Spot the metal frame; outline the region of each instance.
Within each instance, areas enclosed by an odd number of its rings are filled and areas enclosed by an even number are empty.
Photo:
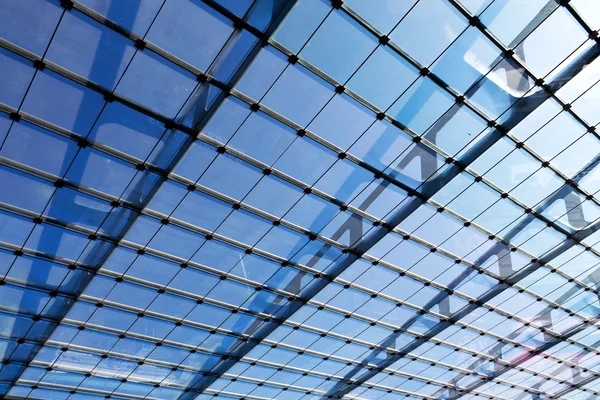
[[[511,117],[507,122],[490,134],[473,148],[463,157],[454,163],[446,172],[439,176],[432,179],[423,186],[423,194],[415,193],[416,197],[411,200],[407,207],[395,215],[384,225],[379,226],[375,228],[376,232],[365,239],[360,238],[356,235],[356,242],[350,249],[348,253],[333,271],[333,273],[327,275],[327,279],[319,279],[309,293],[308,299],[315,295],[333,279],[346,269],[351,263],[359,257],[363,256],[365,252],[387,234],[390,230],[398,225],[423,203],[427,201],[448,182],[456,176],[485,151],[492,144],[504,137],[504,133],[517,124],[546,100],[550,97],[554,97],[553,92],[557,90],[576,74],[581,68],[583,64],[588,62],[598,56],[598,45],[596,45],[583,56],[579,59],[566,71],[546,87],[546,91],[538,93],[525,101],[521,101],[521,104],[525,103],[525,110],[519,110],[521,113],[514,118]],[[588,234],[592,232],[599,227],[595,225],[591,228],[585,230],[585,233],[579,232],[571,236],[569,240],[565,245],[560,247],[565,249],[577,243]],[[212,7],[234,21],[240,23],[239,19],[235,18],[225,9],[216,3],[209,1],[205,1]],[[283,323],[287,317],[295,311],[292,307],[287,308],[279,313],[276,319],[277,323]],[[231,365],[227,366],[224,361],[223,365],[219,365],[215,372],[211,372],[210,376],[214,377],[213,381],[227,371]],[[209,78],[209,82],[223,88],[228,92],[233,85],[231,81],[226,84],[216,82]],[[209,119],[209,115],[216,110],[218,101],[213,104],[208,114],[199,120],[199,124],[205,123]],[[156,170],[160,175],[167,176],[174,163],[164,170]],[[392,176],[386,177],[386,186],[390,183],[398,185],[397,180]],[[237,79],[253,58],[248,58],[244,66],[238,70]],[[196,393],[211,384],[202,383],[204,384],[192,388]],[[505,284],[516,283],[519,279],[512,277],[507,277]],[[261,329],[261,333],[258,337],[266,336],[271,332],[266,329]],[[570,235],[572,234],[559,227],[552,226],[559,231]],[[247,349],[249,351],[253,348],[243,345],[239,348],[242,352]],[[303,302],[294,302],[294,307],[298,308],[303,305]],[[451,88],[446,88],[457,98],[463,97],[452,92]],[[534,271],[535,267],[527,267],[528,274]],[[541,264],[550,260],[545,258],[537,262]],[[56,223],[60,224],[60,221],[49,220],[46,222]],[[520,279],[528,275],[522,274],[517,274]],[[173,121],[163,121],[168,125],[172,125]],[[192,141],[189,137],[186,142],[188,146]],[[269,35],[262,37],[263,41],[268,39]],[[330,246],[333,244],[326,241],[325,246]],[[532,214],[532,219],[541,217]],[[184,153],[184,149],[177,155],[181,156]],[[458,7],[457,3],[451,0],[451,3]],[[260,45],[254,46],[257,52]],[[443,301],[443,299],[434,299],[433,301]],[[206,95],[206,89],[200,96]],[[164,120],[160,116],[156,116],[157,119]],[[341,9],[348,11],[343,5]],[[159,185],[152,191],[155,193]],[[352,227],[346,227],[347,229],[352,231]],[[558,250],[550,254],[558,254]],[[271,331],[275,329],[276,325],[272,324],[273,328]],[[148,165],[149,169],[153,170],[152,166]],[[469,391],[475,389],[475,387],[468,389]],[[131,108],[136,108],[133,103]],[[102,145],[97,146],[102,150]],[[575,192],[580,190],[575,187]],[[332,394],[338,395],[339,391]],[[200,128],[192,132],[198,132]],[[92,147],[97,144],[91,143]],[[357,380],[354,384],[359,385]],[[140,212],[144,206],[139,208]],[[118,236],[115,243],[119,241]],[[107,149],[108,154],[112,153]],[[134,159],[128,162],[135,162]],[[483,300],[478,299],[477,303]],[[572,7],[568,9],[572,12]],[[464,101],[467,105],[469,101]],[[128,155],[123,155],[125,159]],[[365,166],[369,170],[370,166]],[[364,162],[361,166],[365,167]],[[24,116],[25,119],[30,116]],[[335,201],[334,198],[329,201]],[[211,380],[205,380],[206,383]],[[356,211],[360,214],[360,210]],[[272,113],[266,110],[271,115]],[[551,204],[554,200],[548,203]],[[438,302],[432,304],[438,304]]]
[[[217,99],[208,105],[208,93],[209,83],[200,83],[195,92],[196,99],[192,103],[188,112],[192,111],[194,115],[194,126],[192,132],[199,133],[210,118],[219,107],[227,95],[227,92],[221,92]],[[267,37],[273,32],[296,0],[285,0],[280,2],[274,1],[273,7],[281,6],[277,9],[273,9],[272,19],[267,30],[264,34],[239,18],[234,19],[238,24],[234,29],[234,35],[242,29],[246,29],[257,35]],[[252,62],[262,47],[262,43],[258,41],[226,84],[228,87],[232,87],[241,77]],[[135,217],[130,219],[125,227],[121,229],[114,242],[109,249],[101,249],[103,254],[96,263],[99,269],[108,258],[118,242],[122,240],[136,220]],[[162,173],[166,177],[170,173],[193,142],[193,137],[188,136],[184,143],[178,150]],[[163,181],[159,181],[146,191],[145,196],[139,199],[139,210],[144,209],[158,191]],[[235,41],[236,36],[231,36],[228,41],[217,57],[217,61],[214,67],[218,68],[228,53],[228,48],[232,39]],[[83,292],[94,275],[87,275],[87,281],[81,282],[78,295]],[[67,13],[71,8],[81,6],[68,1],[61,4]],[[138,185],[139,189],[132,191],[142,193],[145,183],[143,179]],[[29,359],[33,359],[41,347],[37,347]],[[64,317],[68,312],[70,307],[62,310]],[[174,123],[171,121],[165,121],[168,127]],[[229,12],[225,8],[221,7],[221,12]],[[114,93],[105,94],[114,98]],[[112,29],[117,25],[111,24]],[[186,117],[187,111],[182,118]],[[233,13],[230,16],[233,20]]]

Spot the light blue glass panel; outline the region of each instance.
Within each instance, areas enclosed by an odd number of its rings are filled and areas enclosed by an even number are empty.
[[[390,105],[403,93],[418,76],[418,71],[396,53],[389,48],[390,47],[378,47],[352,77],[347,84],[348,88],[356,93],[381,110],[387,110]]]
[[[340,12],[334,11],[327,18],[314,34],[300,53],[299,56],[318,68],[338,82],[342,84],[346,82],[363,61],[377,46],[376,38],[349,17]]]
[[[307,128],[311,131],[344,150],[354,143],[358,138],[375,120],[375,116],[362,106],[347,96],[342,95],[340,96],[334,96],[331,100],[310,124]]]
[[[165,131],[164,125],[160,122],[135,111],[127,107],[120,103],[114,102],[107,104],[93,128],[88,138],[109,146],[117,150],[124,152],[140,159],[146,159]]]
[[[465,93],[477,82],[481,79],[500,61],[501,57],[500,51],[476,28],[470,26],[432,66],[432,71],[460,93]]]
[[[261,102],[266,106],[281,114],[291,120],[302,126],[306,126],[314,117],[334,94],[332,87],[326,83],[303,67],[296,64],[288,67],[269,91]]]
[[[150,26],[161,6],[162,0],[137,0],[125,2],[118,0],[77,0],[77,2],[82,4],[121,26],[141,36],[145,34]]]
[[[0,102],[13,107],[18,108],[33,77],[34,69],[30,63],[24,59],[4,49],[0,49],[0,85],[3,89],[0,95]]]
[[[521,57],[527,66],[531,69],[535,76],[544,77],[554,69],[566,58],[587,40],[587,35],[583,29],[569,13],[565,8],[559,7],[556,11],[549,16],[537,29],[522,42],[516,54],[519,55],[519,50],[523,54]],[[559,71],[555,71],[551,74],[553,76]],[[555,29],[558,25],[562,29]]]
[[[3,0],[0,8],[4,11],[0,16],[0,37],[26,49],[40,56],[43,55],[50,40],[62,13],[63,12],[58,0],[47,1],[43,0],[27,0],[16,2],[9,0]],[[30,21],[35,21],[34,25]]]
[[[273,164],[291,144],[295,137],[295,131],[282,123],[272,118],[261,112],[257,112],[249,115],[229,143],[230,146],[238,150],[269,165]]]
[[[379,0],[370,4],[360,0],[348,0],[344,3],[353,10],[382,33],[387,34],[404,16],[417,2],[417,0],[410,0],[399,2],[392,0]]]
[[[294,53],[298,53],[303,46],[331,10],[330,3],[325,0],[298,0],[287,16],[273,35],[273,39],[288,48]]]
[[[235,85],[236,90],[258,101],[264,96],[270,87],[287,66],[288,64],[286,59],[282,53],[272,47],[264,47],[259,52],[252,63],[241,78]]]
[[[58,64],[108,89],[113,89],[136,51],[130,40],[102,25],[90,18],[78,12],[69,13],[65,13],[59,28],[54,36],[46,56],[48,60]]]
[[[514,47],[523,37],[519,34],[526,30],[531,23],[533,29],[542,22],[544,17],[559,6],[554,2],[543,0],[534,0],[526,2],[522,4],[518,4],[509,0],[498,0],[491,3],[489,7],[481,14],[481,20],[492,32],[500,40],[509,47]]]
[[[23,111],[30,113],[35,116],[84,136],[88,133],[105,102],[100,94],[50,71],[46,70],[37,73],[23,104]]]
[[[197,84],[195,77],[190,73],[176,66],[165,59],[149,51],[138,51],[132,61],[122,79],[114,91],[170,118],[175,117]]]
[[[233,31],[233,27],[231,21],[216,12],[200,1],[194,0],[175,0],[164,4],[147,35],[147,40],[203,71],[207,70]]]
[[[414,83],[391,107],[388,112],[389,115],[418,134],[425,132],[442,114],[452,106],[453,100],[451,96],[427,78],[421,78]]]
[[[429,66],[463,30],[467,27],[467,23],[456,9],[446,2],[439,0],[421,0],[417,4],[391,33],[390,39],[424,66]]]
[[[0,153],[3,156],[13,160],[49,173],[54,175],[61,176],[66,172],[74,157],[77,151],[77,147],[75,142],[57,134],[50,132],[32,124],[22,122],[13,125],[10,133]]]

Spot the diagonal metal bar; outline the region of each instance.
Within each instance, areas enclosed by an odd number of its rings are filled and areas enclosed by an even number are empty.
[[[490,147],[504,136],[504,132],[511,129],[519,123],[551,96],[548,92],[542,91],[520,101],[515,113],[503,124],[502,128],[497,128],[470,150],[466,154],[462,159],[439,176],[423,184],[422,198],[414,198],[404,207],[393,215],[389,221],[389,226],[396,227],[416,210],[425,200],[429,199]],[[337,277],[357,259],[387,235],[389,228],[381,226],[374,229],[371,234],[363,238],[351,239],[355,243],[347,253],[333,266],[328,269],[328,277]],[[598,56],[598,50],[597,46],[581,57],[569,67],[549,85],[551,90],[557,90],[572,78],[587,64]],[[278,327],[277,323],[270,322],[257,324],[248,328],[245,333],[259,339],[266,337]],[[295,301],[277,311],[278,321],[287,319],[305,303]],[[305,298],[311,298],[321,291],[328,284],[328,280],[315,280],[305,291]],[[231,346],[229,351],[239,354],[248,354],[257,344],[238,341]],[[233,366],[235,362],[231,360],[221,360],[212,371],[219,371],[214,375],[219,376]],[[216,379],[201,379],[192,387],[201,391],[209,387]],[[352,221],[350,219],[344,231],[349,231],[352,237],[353,230],[350,226]],[[300,273],[296,282],[302,278]]]
[[[519,365],[548,350],[554,346],[564,343],[564,341],[588,328],[592,324],[598,321],[597,315],[592,321],[581,323],[571,328],[566,332],[556,337],[547,340],[540,346],[534,350],[525,352],[518,358],[514,361],[495,370],[493,374],[487,376],[486,380],[475,383],[465,389],[451,391],[450,399],[457,399],[469,393],[484,384],[492,380],[497,378],[504,373],[512,370]],[[586,378],[581,378],[581,370],[588,371],[584,368],[578,369],[566,365],[562,365],[549,375],[556,376],[568,369],[572,370],[573,376],[573,384],[551,397],[561,397],[580,387],[600,378],[595,373]],[[568,300],[579,291],[573,288],[559,297],[556,301],[559,304]],[[588,354],[590,354],[590,350],[586,348],[569,358],[577,364],[579,359]],[[553,310],[552,306],[548,306],[538,313],[536,320],[541,320]],[[492,352],[497,352],[501,354],[501,345],[493,347]],[[521,329],[508,336],[515,337],[521,333]],[[464,375],[461,374],[455,382],[459,381]],[[595,348],[600,343],[596,343],[590,347]]]
[[[162,179],[152,181],[148,179],[148,175],[143,176],[134,185],[127,200],[138,205],[142,210],[149,203],[160,189],[168,174],[177,164],[194,141],[193,135],[188,135],[182,145],[173,153],[167,143],[159,153],[154,156],[155,160],[165,158],[165,173]],[[193,123],[193,132],[200,132],[225,99],[228,93],[221,92],[209,104],[211,85],[207,82],[199,84],[192,96],[188,101],[188,105],[177,119],[182,121],[191,115]],[[253,28],[254,33],[259,39],[247,54],[226,83],[227,87],[233,87],[242,76],[258,54],[264,42],[275,29],[295,2],[295,0],[265,0],[271,3],[271,20],[265,34]],[[94,265],[99,269],[110,256],[116,247],[116,243],[106,243],[102,241],[97,241],[100,245],[93,249],[86,259],[85,265]],[[213,75],[226,60],[238,38],[241,28],[249,28],[246,23],[240,28],[236,28],[218,55],[208,72]],[[118,240],[122,239],[134,224],[140,214],[134,213],[128,216],[123,215],[126,221],[114,235]],[[83,292],[94,276],[93,274],[82,274],[82,279],[77,284],[78,291],[77,295]],[[61,310],[58,320],[62,319],[69,311],[73,302]],[[35,346],[28,359],[33,359],[42,346]],[[57,324],[46,333],[45,337],[50,337]],[[123,207],[120,213],[129,213]],[[136,12],[135,6],[131,11]],[[7,392],[9,388],[1,391]],[[232,19],[237,21],[237,17]],[[16,377],[21,375],[22,371]]]
[[[545,342],[542,345],[531,351],[526,351],[519,357],[511,363],[496,370],[484,380],[478,381],[464,389],[458,391],[446,399],[450,400],[455,400],[460,398],[505,373],[513,370],[521,364],[546,351],[557,345],[564,343],[568,339],[574,336],[588,328],[591,324],[586,321],[575,326],[559,336]],[[560,397],[583,385],[598,379],[597,375],[591,375],[590,377],[579,382],[551,397]],[[571,241],[568,241],[548,255],[548,259],[558,256],[564,251],[568,250],[573,244]],[[528,267],[522,277],[523,278],[536,270],[535,268]],[[566,300],[574,293],[567,293],[556,301]],[[595,323],[598,319],[596,316],[591,323]]]
[[[565,388],[558,392],[553,395],[553,398],[561,398],[575,390],[581,388],[586,385],[588,385],[596,381],[600,378],[594,374],[593,374],[588,377],[580,380],[569,387]],[[597,398],[598,394],[597,392],[590,395],[589,399],[593,399]],[[597,342],[592,346],[597,348],[600,344],[600,342]],[[561,372],[563,371],[558,371]]]
[[[473,384],[466,389],[457,391],[452,389],[448,398],[455,399],[460,398],[486,383],[548,349],[575,335],[588,327],[591,322],[585,321],[559,336],[545,334],[546,341],[538,348],[524,355],[512,363],[495,370],[487,379]],[[579,226],[583,227],[588,225],[583,216],[579,197],[575,194],[570,186],[565,185],[546,200],[539,210],[541,212],[559,200],[564,200],[567,210],[567,217],[572,226]],[[548,261],[562,254],[558,251],[563,247],[565,251],[599,229],[598,222],[588,228],[578,232],[560,247],[543,258]],[[597,375],[592,375],[584,379],[580,377],[581,371],[577,370],[572,373],[574,383],[551,397],[561,397],[582,386],[598,379]],[[550,315],[553,308],[550,304],[537,314],[533,321],[542,322],[545,327],[552,327],[552,319]],[[589,164],[576,174],[572,180],[575,184],[597,167],[600,160],[600,156],[596,156]],[[567,11],[573,16],[586,32],[592,37],[593,31],[577,13],[570,4],[565,4]],[[574,287],[555,300],[557,304],[562,305],[578,292],[580,288]],[[528,222],[529,217],[511,231],[507,236],[514,237]],[[583,281],[596,282],[595,276],[600,270],[595,268]],[[499,344],[493,347],[490,353],[498,354],[501,358],[503,344]],[[590,352],[587,348],[571,358],[577,363],[578,359]],[[454,0],[448,1],[460,11],[464,13],[464,9]],[[521,334],[521,329],[517,330],[506,337],[512,339]],[[518,35],[519,42],[514,40],[509,47],[513,47],[521,41],[526,36]],[[466,375],[460,374],[450,382],[454,384]],[[553,375],[560,374],[566,366],[561,366]],[[552,0],[544,8],[552,7],[552,3],[563,4]],[[527,276],[529,267],[520,272],[525,272],[521,279]],[[478,361],[469,366],[475,368]],[[522,52],[520,45],[516,50]],[[576,239],[575,243],[571,243],[571,239]],[[520,54],[521,59],[524,60],[524,55]],[[525,29],[531,31],[532,26]],[[435,395],[441,395],[440,391]]]
[[[116,54],[110,60],[102,59],[102,53],[107,50],[103,47],[108,43],[104,40],[100,40],[97,48],[96,55],[100,57],[94,62],[90,71],[90,77],[102,70],[109,71],[108,73],[113,79],[117,80],[115,63],[120,63],[124,53]],[[39,350],[43,347],[42,343],[49,337],[58,324],[47,324],[44,334],[40,335],[40,344],[33,347],[28,351],[19,350],[24,353],[23,359],[30,360],[34,358]],[[131,7],[125,12],[121,12],[121,17],[125,23],[133,21],[139,9],[140,5],[139,1],[131,1]],[[106,254],[107,247],[104,242],[97,242],[90,254],[92,257],[87,260],[102,258],[102,253]],[[62,239],[62,235],[58,234],[42,235],[44,242],[50,247],[57,247]],[[76,290],[77,294],[80,294],[91,280],[92,274],[81,274],[75,286],[80,290]],[[61,317],[65,316],[74,302],[65,302],[65,306],[58,315]],[[24,368],[13,375],[12,384],[7,387],[5,391],[9,391],[12,386],[18,379],[24,370]],[[108,15],[113,15],[117,14],[116,3],[112,3],[108,10]],[[63,9],[63,15],[70,10],[71,4],[62,3]],[[87,212],[92,214],[98,211],[84,206],[82,212]],[[119,210],[120,218],[127,218],[125,209]],[[88,105],[85,98],[81,104],[81,109],[86,109]],[[55,33],[59,31],[62,21],[62,17],[57,24]],[[75,126],[80,119],[81,114],[75,114]],[[17,349],[10,353],[4,356],[9,360]],[[63,167],[69,168],[68,160],[63,160]],[[32,324],[23,336],[27,336],[28,332],[32,329],[35,324]],[[53,36],[48,43],[48,49],[52,47]],[[21,300],[22,304],[28,300],[25,295]],[[71,207],[76,208],[79,206],[73,203]],[[56,205],[52,205],[49,208],[50,212]],[[115,230],[114,226],[108,229]],[[4,369],[4,364],[0,369]],[[105,62],[97,62],[101,60]]]
[[[563,341],[585,329],[589,326],[589,322],[584,322],[579,325],[571,331],[565,334],[557,335],[550,335],[545,333],[546,340],[542,350],[530,353],[533,356]],[[536,314],[532,321],[540,323],[545,328],[552,327],[552,320],[550,314],[555,307],[551,305],[548,305]],[[570,188],[565,186],[544,202],[543,208],[549,207],[557,201],[562,199],[566,202],[573,193],[562,190]],[[573,287],[553,301],[560,306],[571,299],[580,292],[580,287]],[[600,227],[598,222],[575,234],[572,238],[575,242],[581,240],[597,231]],[[600,156],[598,156],[585,167],[575,176],[574,181],[577,182],[600,164]],[[568,393],[577,387],[598,378],[594,376],[585,379],[584,381],[574,376],[573,380],[578,379],[577,383],[563,391]],[[596,268],[583,279],[584,282],[593,283],[597,283],[597,276],[600,271],[600,268]],[[488,351],[488,353],[501,357],[503,348],[506,344],[498,344]],[[521,328],[506,336],[509,340],[518,337],[522,332]],[[570,358],[577,364],[577,359],[590,352],[586,347],[580,354]],[[525,226],[520,224],[510,232],[509,235],[516,234]],[[454,385],[461,380],[466,375],[460,374],[451,381]],[[496,374],[488,378],[489,381],[510,369],[506,369],[502,372],[495,369]],[[468,367],[474,369],[479,365],[478,360]],[[572,211],[579,215],[580,210],[576,207]],[[462,394],[474,389],[458,391]],[[515,367],[518,363],[509,364],[510,368]],[[563,370],[559,369],[554,373],[559,374]],[[525,362],[528,358],[523,358],[520,362]],[[564,246],[566,251],[571,245],[568,246]],[[579,370],[575,371],[580,374]],[[503,368],[507,366],[506,363]],[[573,366],[570,368],[577,368]]]
[[[552,334],[545,329],[553,327],[551,312],[557,307],[551,304],[549,304],[540,311],[531,320],[544,328],[544,333],[545,343],[555,340],[562,341],[567,338],[562,335]],[[545,201],[541,208],[546,208],[551,206],[557,201],[561,200],[568,201],[574,192],[562,189],[569,189],[569,186],[564,186]],[[576,285],[553,301],[556,304],[561,305],[570,300],[580,293],[581,289]],[[597,231],[600,225],[596,223],[572,236],[573,241],[581,240]],[[588,166],[584,167],[581,171],[574,179],[577,182],[592,170],[600,164],[600,156],[597,156]],[[507,345],[504,343],[500,343],[487,350],[487,353],[495,357],[496,360],[502,356],[502,349]],[[505,254],[500,257],[506,261],[505,271],[506,275],[512,274],[512,269],[510,263],[510,252],[505,248]],[[597,283],[597,278],[600,268],[596,268],[582,280],[587,283]],[[577,367],[578,359],[581,355],[577,355],[574,357],[570,357],[571,365],[564,364],[562,367],[571,368],[573,372],[581,373]],[[511,340],[520,336],[527,327],[524,326],[505,336]],[[519,232],[528,222],[529,218],[525,220],[509,233],[510,236]],[[459,374],[449,382],[454,386],[463,378],[467,376],[463,374]],[[481,360],[477,360],[470,365],[467,369],[475,369],[481,364]],[[570,210],[575,214],[579,214],[581,210],[577,206]],[[587,348],[582,349],[583,356],[591,351]],[[586,327],[590,324],[585,322],[580,325]],[[562,368],[554,372],[558,374],[562,372]],[[437,394],[441,395],[446,390],[441,390]],[[534,390],[542,381],[540,383],[532,386]],[[574,380],[579,379],[574,376]],[[509,365],[505,363],[503,366]],[[502,271],[502,264],[500,268]]]
[[[542,9],[538,14],[513,41],[510,46],[513,47],[521,41],[544,19],[551,13],[558,4],[555,0],[550,0]],[[510,258],[504,256],[502,252],[508,252],[507,246],[502,243],[498,243],[478,259],[474,264],[478,264],[493,255],[498,255],[501,273],[513,272],[510,263]],[[353,385],[347,385],[342,382],[328,392],[328,396],[344,394],[351,390],[356,386],[368,380],[385,366],[380,365],[380,367],[358,379]],[[565,80],[569,80],[571,76],[575,76],[570,74],[577,71],[567,71],[570,69],[580,69],[576,61],[566,70],[550,85],[553,91],[557,90],[565,84]],[[548,207],[558,200],[565,200],[566,204],[574,194],[569,191],[570,187],[566,186],[563,189],[558,191],[550,198],[546,200],[546,206],[542,206],[542,208]],[[419,319],[419,315],[408,321],[394,334],[384,341],[386,346],[391,346],[399,334],[407,329]],[[441,310],[444,302],[448,302],[449,294],[442,292],[427,304],[423,309],[429,309],[435,305],[439,305]],[[527,102],[521,102],[521,109],[517,112],[524,112],[528,114],[540,105],[535,99],[527,98]],[[514,236],[520,232],[523,227],[530,223],[533,217],[530,215],[525,219],[507,235],[505,239],[509,240]],[[452,290],[469,277],[470,273],[467,271],[455,279],[448,287]],[[522,119],[513,115],[503,126],[508,131],[518,124]],[[377,364],[377,357],[381,351],[377,350],[363,360],[362,366],[366,365],[373,361]],[[467,95],[471,95],[482,87],[484,80],[481,80],[466,91]],[[573,212],[568,212],[569,219],[571,219],[571,214],[577,214],[581,209],[580,205],[575,203],[575,207],[566,207]],[[581,171],[579,175],[587,173],[598,163],[593,160],[588,167]],[[360,368],[359,366],[345,376],[346,380],[352,378],[355,374],[359,372]],[[554,253],[554,256],[558,256],[563,251],[578,243],[575,240],[559,252]],[[403,348],[399,355],[394,357],[394,361],[402,355],[411,351]],[[580,57],[581,65],[587,65],[586,55]],[[599,227],[595,227],[586,231],[588,235],[594,232]],[[460,8],[453,0],[449,0],[455,7]],[[592,57],[596,57],[593,51],[589,52]],[[428,332],[423,338],[431,337]],[[414,343],[410,343],[411,348],[415,348]],[[583,231],[578,233],[586,237]],[[434,191],[439,189],[432,185]],[[536,269],[530,269],[529,273],[533,272]],[[481,300],[474,303],[481,304]],[[521,82],[515,82],[518,86]],[[522,82],[522,78],[517,80]],[[581,179],[580,175],[577,180]]]
[[[503,137],[504,132],[512,129],[551,96],[547,91],[541,91],[528,97],[521,99],[516,110],[506,121],[502,126],[502,130],[496,129],[465,154],[458,165],[454,165],[442,174],[424,185],[423,194],[429,199],[455,177],[459,174],[463,166],[467,166]],[[342,384],[329,391],[328,395],[335,395],[339,396],[347,393],[357,386],[365,382],[381,370],[392,364],[401,357],[420,345],[429,338],[434,336],[468,313],[475,309],[476,305],[471,305],[462,310],[452,318],[437,325],[425,334],[421,340],[413,342],[394,355],[390,356],[378,364],[378,368],[362,375],[351,384]],[[582,55],[569,66],[549,85],[553,92],[563,86],[593,60],[600,55],[600,45],[595,45]],[[396,226],[409,216],[419,205],[420,201],[413,201],[395,215],[391,224]],[[423,308],[430,308],[440,303],[443,299],[448,297],[448,293],[442,293],[431,301]],[[560,252],[552,252],[554,258],[577,243],[571,240],[561,246]],[[532,265],[531,267],[520,271],[518,279],[511,282],[515,282],[532,273],[537,268]],[[458,276],[449,286],[450,290],[456,287],[467,278]],[[393,343],[399,334],[392,334],[385,342]],[[413,319],[404,324],[401,330],[406,329],[417,320]],[[506,284],[495,287],[495,291],[502,290],[510,287]],[[375,360],[378,354],[372,354],[364,360]],[[358,369],[347,374],[346,378],[348,379],[358,372]],[[360,245],[368,245],[369,237]],[[489,298],[494,297],[498,292]],[[589,234],[593,233],[590,229]]]
[[[204,108],[202,100],[198,102],[201,103],[199,108],[201,108],[200,110],[200,114],[205,113],[203,112],[208,111]],[[207,92],[206,90],[203,92],[201,92],[199,97],[202,99],[206,98],[206,94]],[[140,193],[143,193],[143,191],[140,191]],[[138,193],[136,192],[134,191],[134,193]],[[421,204],[417,204],[417,206],[419,205]],[[215,108],[212,109],[216,109],[216,106]],[[444,185],[440,186],[441,187]],[[205,118],[204,120],[206,120]],[[435,193],[434,191],[433,193]]]

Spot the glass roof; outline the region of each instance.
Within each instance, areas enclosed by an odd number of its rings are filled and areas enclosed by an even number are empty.
[[[597,399],[600,395],[600,194],[600,59],[600,2],[591,0],[0,0],[0,396],[9,399],[290,399],[517,399]]]

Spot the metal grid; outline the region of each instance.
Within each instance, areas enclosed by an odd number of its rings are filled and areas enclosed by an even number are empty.
[[[0,374],[9,398],[313,398],[592,398],[597,395],[596,309],[598,202],[593,178],[598,159],[593,104],[598,51],[593,16],[577,12],[593,6],[585,2],[467,2],[423,0],[368,8],[361,1],[158,1],[115,3],[38,1],[5,4],[11,21],[39,19],[33,32],[5,22],[0,39],[8,85],[3,92],[0,159],[7,191],[1,198],[3,264],[2,297],[4,360]],[[515,5],[525,8],[518,33],[497,21],[516,16]],[[555,44],[547,37],[559,22],[565,32]],[[517,169],[524,177],[503,179]]]

